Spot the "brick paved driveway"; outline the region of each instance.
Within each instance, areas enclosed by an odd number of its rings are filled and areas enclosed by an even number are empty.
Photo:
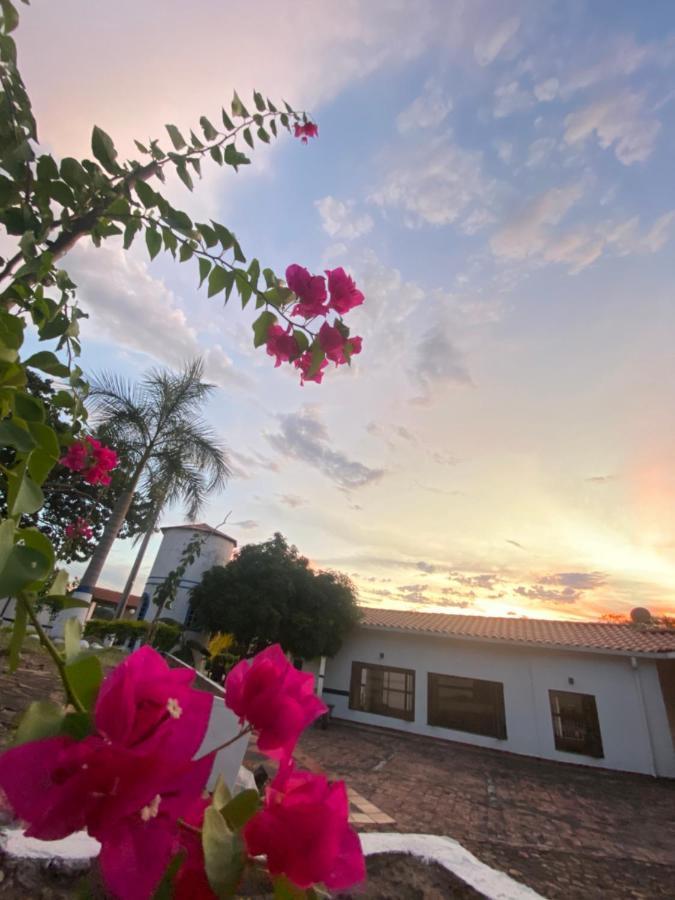
[[[349,785],[395,820],[395,825],[379,826],[383,830],[437,833],[454,837],[485,862],[506,872],[549,898],[621,900],[625,898],[675,898],[675,781],[616,773],[525,758],[459,744],[334,722],[327,730],[309,729],[302,738],[300,749],[301,762],[315,764],[348,781]]]

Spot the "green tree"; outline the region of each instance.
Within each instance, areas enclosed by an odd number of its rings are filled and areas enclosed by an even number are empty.
[[[246,545],[227,566],[216,566],[206,572],[191,596],[195,629],[232,634],[245,653],[252,653],[278,641],[286,652],[305,659],[334,655],[340,648],[346,634],[359,619],[355,587],[346,575],[329,571],[313,571],[294,545],[290,545],[279,532],[272,539],[262,543]]]
[[[196,360],[186,365],[180,373],[155,369],[148,372],[139,384],[133,385],[114,375],[103,375],[93,386],[90,395],[94,418],[99,424],[98,432],[104,441],[115,446],[123,446],[130,463],[130,472],[125,489],[117,499],[98,545],[81,580],[82,589],[93,591],[111,548],[123,525],[135,490],[140,485],[156,505],[148,528],[154,528],[159,512],[168,504],[180,499],[185,503],[188,517],[194,519],[210,492],[222,488],[229,473],[224,450],[199,414],[215,386],[203,381],[203,362]]]
[[[49,538],[59,559],[65,562],[84,562],[90,558],[102,536],[107,521],[120,495],[126,488],[130,474],[130,461],[122,446],[117,446],[119,465],[112,473],[111,485],[106,486],[88,484],[79,473],[58,465],[52,470],[43,485],[44,505],[36,512],[25,516],[24,520]],[[33,372],[28,372],[27,388],[31,396],[43,402],[47,411],[49,425],[60,435],[69,433],[69,424],[51,402],[56,392],[51,379],[44,379]],[[153,510],[153,503],[136,490],[133,495],[119,538],[133,537],[147,530]],[[78,519],[84,519],[93,531],[91,537],[67,538],[65,531],[68,525]],[[15,463],[16,451],[9,447],[0,447],[0,467],[9,468]],[[7,516],[7,480],[0,475],[0,515]]]

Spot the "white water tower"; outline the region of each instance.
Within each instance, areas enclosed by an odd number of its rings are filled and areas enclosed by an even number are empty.
[[[232,558],[237,542],[226,534],[206,524],[187,525],[162,527],[163,538],[142,595],[142,601],[139,607],[138,618],[153,621],[157,608],[152,599],[155,591],[171,572],[179,566],[183,552],[196,535],[203,538],[201,552],[187,569],[179,583],[175,598],[170,609],[166,609],[161,613],[162,618],[171,618],[184,625],[190,609],[190,592],[201,580],[204,573],[214,566],[227,564]]]

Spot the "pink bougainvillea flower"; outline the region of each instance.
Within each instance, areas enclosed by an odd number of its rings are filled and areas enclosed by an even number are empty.
[[[301,124],[296,122],[294,129],[294,136],[301,139],[303,143],[307,143],[309,138],[313,138],[318,136],[318,127],[315,123],[309,122]]]
[[[321,327],[318,333],[318,339],[320,347],[325,353],[327,358],[337,364],[341,364],[345,361],[343,349],[345,343],[345,339],[339,329],[325,322]]]
[[[80,537],[89,540],[93,535],[93,530],[86,520],[81,517],[79,517],[67,525],[64,530],[65,536],[70,539],[76,539]]]
[[[257,733],[258,748],[268,756],[279,759],[290,756],[302,731],[320,715],[328,711],[325,705],[313,692],[314,680],[312,674],[299,672],[287,659],[279,644],[267,648],[250,660],[242,660],[228,674],[225,685],[225,703],[239,718],[241,723],[247,721]]]
[[[266,345],[268,355],[276,357],[275,367],[279,367],[282,362],[288,361],[294,358],[298,355],[299,349],[296,341],[291,332],[291,326],[285,331],[282,326],[273,323],[268,330]]]
[[[325,315],[328,308],[326,304],[327,296],[325,277],[321,276],[314,276],[305,268],[297,264],[292,264],[286,268],[286,281],[289,288],[297,296],[300,301],[292,310],[293,315],[301,315],[306,318],[310,318],[320,315]]]
[[[0,783],[16,815],[28,823],[27,835],[46,840],[57,839],[84,828],[102,843],[101,866],[107,886],[120,900],[143,900],[151,895],[172,855],[177,835],[177,820],[199,799],[213,764],[212,753],[193,761],[208,725],[213,698],[188,686],[195,674],[189,669],[170,670],[160,655],[147,646],[131,655],[105,679],[94,708],[95,732],[79,742],[63,736],[30,742],[0,754]]]
[[[329,306],[340,315],[344,315],[350,310],[364,302],[364,294],[358,290],[352,278],[348,276],[341,266],[333,270],[326,270],[330,297]]]
[[[322,360],[314,374],[310,376],[308,374],[312,366],[313,359],[310,351],[306,351],[303,355],[294,361],[294,365],[301,370],[301,386],[307,381],[321,383],[324,375],[323,371],[327,366],[329,362],[325,359]]]
[[[365,879],[365,864],[358,836],[348,823],[349,806],[345,782],[329,782],[325,776],[307,772],[296,772],[289,761],[281,765],[279,772],[267,789],[263,808],[244,827],[243,833],[249,855],[253,857],[263,855],[267,856],[267,866],[272,875],[285,875],[289,880],[302,889],[321,883],[331,890],[344,890]]]
[[[99,440],[87,435],[84,440],[76,442],[69,447],[65,455],[61,460],[62,464],[74,471],[81,471],[86,481],[91,484],[109,484],[111,480],[109,472],[117,466],[118,460],[116,452],[110,448],[103,446]]]
[[[181,828],[178,835],[178,840],[174,852],[183,851],[184,859],[173,885],[172,900],[209,900],[216,897],[210,886],[205,870],[202,841],[200,835],[191,829]],[[210,804],[210,799],[199,798],[187,812],[182,815],[182,821],[194,829],[202,829],[204,812]]]

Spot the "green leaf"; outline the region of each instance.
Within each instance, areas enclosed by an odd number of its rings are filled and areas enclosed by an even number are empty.
[[[205,137],[207,141],[212,141],[216,139],[219,135],[218,131],[214,127],[211,123],[206,116],[202,116],[199,121],[203,131]]]
[[[7,478],[7,494],[9,515],[13,517],[36,512],[44,504],[44,496],[41,489],[30,476],[27,470],[27,465],[25,462],[9,472]]]
[[[192,179],[187,170],[186,166],[184,162],[176,163],[176,170],[179,177],[188,188],[191,192],[194,186]]]
[[[162,238],[160,233],[155,227],[146,228],[145,234],[146,244],[151,260],[155,258],[159,252],[162,246]]]
[[[231,165],[236,169],[240,165],[250,164],[250,159],[236,149],[234,143],[230,143],[225,147],[224,156],[224,160],[226,164]]]
[[[182,850],[174,855],[170,861],[166,869],[158,886],[153,893],[151,900],[171,900],[174,896],[174,882],[186,856],[186,851]]]
[[[296,329],[293,331],[293,335],[298,346],[301,354],[307,350],[309,346],[309,341],[306,333],[300,330]]]
[[[222,165],[223,161],[223,157],[221,149],[218,145],[215,145],[210,148],[209,153],[212,158],[218,165]]]
[[[61,178],[73,187],[78,188],[84,187],[88,182],[88,177],[86,172],[78,160],[70,157],[65,157],[61,162],[60,170]]]
[[[227,131],[232,131],[235,127],[233,122],[229,117],[224,108],[221,111],[222,115],[222,119],[224,126]]]
[[[68,572],[64,569],[59,569],[56,573],[49,591],[49,596],[60,595],[65,594],[68,583]]]
[[[9,671],[13,673],[17,670],[20,660],[20,653],[26,631],[27,621],[27,613],[25,604],[17,599],[15,606],[13,627],[8,648],[8,661]]]
[[[231,793],[221,773],[220,775],[219,773],[213,794],[213,806],[220,812],[232,799]]]
[[[242,132],[245,142],[252,148],[254,148],[254,142],[249,128],[247,128]]]
[[[278,134],[276,121],[272,118],[269,122],[269,127],[271,131],[275,138],[276,138]]]
[[[209,277],[208,284],[208,297],[211,297],[225,289],[227,282],[227,275],[229,274],[225,269],[218,265],[214,265]]]
[[[40,486],[45,482],[47,476],[54,467],[58,460],[57,456],[41,448],[37,448],[31,452],[28,458],[28,472],[35,483]]]
[[[245,118],[249,116],[249,114],[241,100],[235,90],[231,106],[231,112],[234,117]]]
[[[254,102],[257,109],[262,112],[266,111],[266,105],[264,100],[262,96],[258,91],[254,91],[253,98],[254,96]]]
[[[41,571],[32,581],[40,581],[52,570],[55,560],[55,555],[53,547],[49,538],[35,527],[21,529],[15,534],[22,540],[26,547],[40,554],[43,561],[43,568],[46,564],[47,572],[43,575]]]
[[[49,186],[49,196],[64,207],[74,208],[76,204],[74,196],[69,186],[64,181],[52,181]]]
[[[182,243],[180,247],[179,254],[179,258],[180,262],[184,262],[188,260],[193,256],[194,250],[193,246],[188,243]]]
[[[92,151],[95,157],[104,168],[111,173],[115,174],[120,170],[116,163],[117,153],[112,140],[109,135],[97,126],[94,126],[91,141]]]
[[[52,156],[48,155],[43,155],[38,158],[36,169],[38,180],[43,181],[47,181],[57,179],[59,176],[59,170]]]
[[[254,347],[259,347],[266,343],[269,330],[271,326],[277,322],[277,318],[272,312],[265,310],[261,314],[253,324],[254,338]]]
[[[52,560],[43,553],[31,547],[15,543],[5,560],[0,571],[0,591],[3,597],[14,596],[22,589],[34,582],[45,578],[51,570]]]
[[[36,443],[24,422],[23,428],[16,420],[6,419],[0,422],[0,444],[13,448],[22,453],[27,453],[36,447]]]
[[[253,789],[249,789],[241,792],[234,797],[230,801],[222,810],[222,814],[232,830],[240,830],[253,815],[257,812],[260,807],[260,797],[257,790]]]
[[[143,154],[147,154],[150,152],[147,147],[138,141],[134,139],[134,142],[138,150]]]
[[[56,459],[60,456],[60,447],[57,435],[53,428],[43,423],[35,422],[30,422],[28,425],[29,431],[40,447]]]
[[[80,701],[86,710],[92,709],[96,699],[103,676],[100,660],[95,656],[81,656],[65,666],[65,675],[68,686],[73,693]]]
[[[25,361],[24,365],[30,367],[36,368],[49,374],[59,377],[67,377],[70,369],[57,358],[55,354],[49,351],[42,351],[32,355]]]
[[[297,887],[283,875],[274,878],[274,900],[304,900],[307,896],[305,891]]]
[[[4,22],[4,30],[6,34],[8,34],[15,30],[19,23],[19,17],[17,12],[10,0],[0,0],[0,8],[1,6]]]
[[[88,736],[92,731],[92,723],[91,716],[87,713],[73,712],[66,715],[62,721],[61,730],[61,734],[68,736],[76,740],[81,740]]]
[[[325,353],[316,339],[311,346],[312,360],[310,367],[307,373],[307,377],[310,378],[318,371],[325,357]]]
[[[124,217],[128,216],[130,213],[129,201],[124,197],[119,197],[112,201],[112,202],[105,212],[106,216],[113,218]]]
[[[80,654],[80,642],[82,639],[82,629],[78,618],[72,617],[66,620],[64,628],[65,652],[67,662],[70,663]]]
[[[186,142],[179,130],[175,125],[167,124],[165,126],[175,150],[180,150],[186,146]]]
[[[270,143],[270,139],[269,135],[265,129],[262,126],[258,128],[257,133],[258,137],[265,143]]]
[[[235,244],[235,237],[226,227],[219,223],[212,220],[213,229],[224,250],[230,249]]]
[[[207,259],[203,257],[199,257],[198,262],[200,278],[199,285],[200,289],[205,279],[208,275],[211,269],[211,262]]]
[[[140,219],[133,217],[126,225],[124,233],[123,245],[125,250],[131,246],[135,236],[141,227],[141,223]]]
[[[195,135],[194,131],[190,130],[190,142],[193,148],[198,149],[203,149],[204,145],[200,139]]]
[[[134,189],[143,204],[146,208],[152,208],[157,205],[158,195],[145,181],[138,179],[134,184]]]
[[[18,745],[32,741],[55,736],[60,732],[64,716],[63,708],[51,700],[33,701],[28,707],[22,717],[16,732],[13,745]]]
[[[14,405],[16,414],[27,421],[43,421],[45,417],[44,406],[40,400],[22,391],[17,391],[15,397],[15,401]]]
[[[243,842],[240,836],[231,832],[221,815],[213,806],[205,809],[202,833],[202,842],[206,872],[209,883],[216,896],[220,898],[232,896],[240,880],[244,866]]]

